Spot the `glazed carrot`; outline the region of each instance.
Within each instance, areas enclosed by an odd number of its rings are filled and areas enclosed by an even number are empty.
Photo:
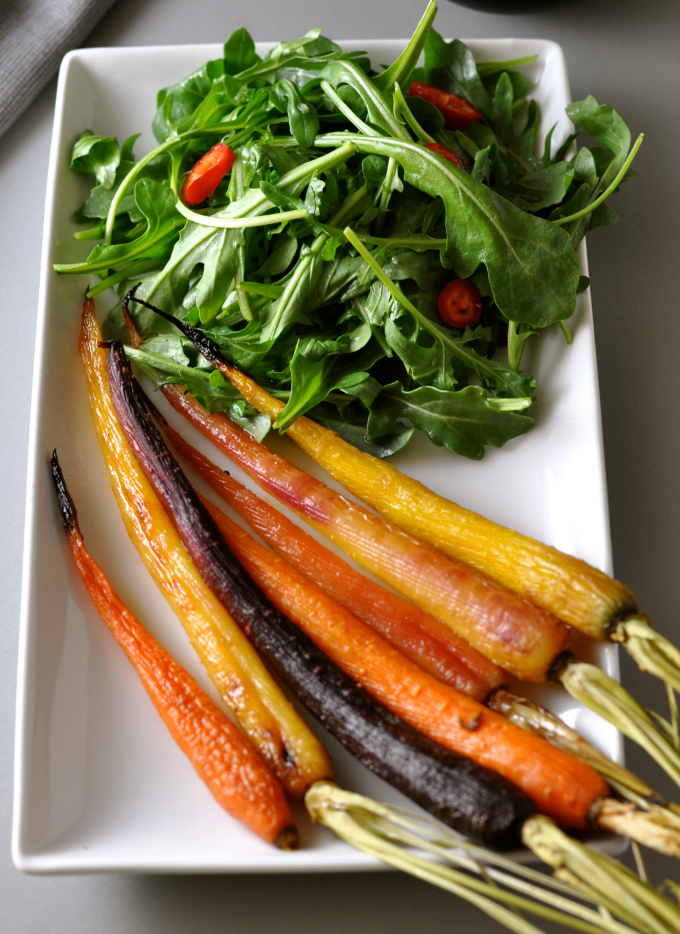
[[[130,451],[115,414],[110,396],[105,353],[99,346],[100,334],[91,300],[86,300],[83,310],[80,350],[85,366],[92,418],[114,491],[127,531],[155,581],[181,621],[218,691],[258,750],[290,793],[300,797],[315,780],[332,774],[332,764],[322,745],[293,708],[239,628],[202,580],[161,504]]]
[[[190,445],[166,423],[163,430],[175,448],[250,525],[260,536],[290,564],[317,584],[340,604],[384,637],[404,654],[440,680],[481,701],[506,681],[505,673],[455,634],[451,629],[429,614],[361,574],[256,495],[219,469]]]
[[[66,487],[55,450],[52,455],[51,466],[64,526],[73,558],[95,607],[134,667],[146,691],[170,733],[220,806],[265,840],[284,849],[294,849],[298,843],[294,822],[281,785],[253,747],[191,677],[144,628],[118,597],[100,567],[87,551],[79,528],[76,510]]]
[[[285,433],[347,490],[409,533],[477,569],[516,593],[530,600],[591,637],[605,640],[617,621],[636,611],[638,602],[627,587],[583,561],[491,521],[435,493],[416,480],[403,474],[389,463],[359,450],[331,431],[303,416],[297,419]],[[237,368],[223,362],[216,366],[257,410],[275,419],[284,406]]]
[[[528,794],[540,810],[565,827],[587,828],[608,787],[594,769],[539,737],[516,726],[505,718],[439,681],[417,666],[279,557],[274,555],[209,501],[203,501],[231,548],[256,583],[285,615],[299,626],[337,664],[397,716],[434,741],[496,771]]]
[[[285,432],[342,486],[409,533],[453,557],[471,566],[591,637],[607,640],[617,623],[637,611],[637,600],[628,588],[585,562],[495,523],[436,494],[418,481],[403,474],[387,462],[357,449],[334,432],[302,415]],[[158,314],[169,319],[194,342],[199,342],[212,363],[257,411],[268,414],[273,422],[285,406],[244,373],[224,360],[216,346],[199,331],[149,305]]]
[[[545,681],[553,662],[569,645],[569,632],[551,616],[464,565],[454,561],[389,524],[360,505],[348,500],[267,448],[220,413],[208,414],[197,401],[179,385],[166,385],[163,392],[171,405],[208,437],[263,488],[299,514],[364,567],[404,596],[447,625],[497,665],[524,680],[539,682]]]

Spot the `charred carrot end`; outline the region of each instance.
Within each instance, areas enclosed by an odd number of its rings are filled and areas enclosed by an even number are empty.
[[[267,842],[275,843],[285,849],[295,848],[298,842],[296,828],[281,785],[254,749],[186,671],[154,640],[118,597],[101,569],[87,551],[78,524],[76,510],[66,487],[55,450],[50,463],[63,521],[74,561],[97,610],[133,665],[153,703],[170,732],[216,800],[224,809]]]
[[[290,564],[313,581],[345,608],[382,635],[409,658],[439,679],[468,695],[482,701],[506,680],[506,674],[441,622],[414,605],[362,575],[271,506],[219,469],[190,445],[169,426],[165,424],[164,432],[174,447],[249,524],[260,536]]]
[[[435,742],[497,772],[527,794],[541,811],[557,820],[564,827],[586,829],[608,787],[594,769],[543,739],[516,726],[505,718],[439,681],[418,667],[281,559],[271,554],[212,504],[203,500],[231,548],[256,582],[280,610],[293,621],[340,667],[394,714]]]
[[[113,488],[127,531],[151,575],[179,618],[222,698],[233,712],[238,722],[290,794],[300,797],[314,781],[332,774],[332,763],[322,745],[293,708],[237,625],[204,583],[155,493],[146,479],[126,442],[111,401],[105,353],[99,346],[101,336],[94,313],[94,303],[87,299],[83,311],[80,349],[85,368],[92,419]]]

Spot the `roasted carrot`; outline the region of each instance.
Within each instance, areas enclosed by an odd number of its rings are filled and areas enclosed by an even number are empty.
[[[608,786],[594,769],[536,736],[520,729],[506,719],[425,673],[321,590],[225,517],[218,527],[215,520],[217,509],[198,497],[168,449],[150,415],[150,406],[136,383],[121,344],[115,340],[109,349],[108,366],[112,399],[123,431],[143,470],[167,509],[183,541],[208,584],[248,633],[274,619],[283,628],[291,617],[325,653],[389,709],[415,729],[448,748],[494,770],[523,790],[544,812],[568,827],[586,828]],[[243,563],[265,589],[269,600],[256,590],[241,568]],[[219,534],[227,530],[241,565]],[[259,554],[257,563],[249,561],[252,554]]]
[[[438,620],[398,595],[388,590],[354,570],[350,565],[253,493],[217,467],[190,445],[165,422],[163,429],[173,446],[250,525],[260,536],[290,564],[316,583],[340,604],[384,637],[404,654],[440,680],[481,702],[507,679],[505,673]]]
[[[79,528],[76,510],[65,483],[55,450],[52,455],[51,466],[63,523],[73,558],[95,607],[134,667],[145,689],[172,736],[218,803],[229,813],[266,841],[285,849],[294,849],[298,843],[297,832],[281,785],[257,752],[227,717],[188,674],[147,631],[119,598],[100,567],[87,551]]]
[[[156,412],[165,434],[177,450],[250,525],[261,537],[291,565],[315,583],[347,610],[382,635],[403,654],[435,677],[508,717],[521,728],[534,732],[573,755],[585,760],[607,780],[615,779],[617,790],[634,801],[646,800],[655,810],[654,821],[659,839],[652,844],[637,833],[636,839],[672,855],[679,855],[678,820],[675,809],[636,776],[601,753],[544,707],[503,689],[492,689],[505,675],[462,640],[457,645],[445,640],[454,633],[430,615],[360,574],[271,506],[219,469],[190,445]]]
[[[86,299],[83,311],[80,351],[85,367],[92,418],[114,491],[127,531],[155,581],[181,621],[217,689],[248,736],[290,793],[300,797],[313,781],[332,774],[332,764],[321,743],[301,719],[271,676],[242,632],[202,580],[158,499],[132,454],[119,425],[110,397],[105,351],[99,347],[100,335],[92,300]]]
[[[403,723],[364,691],[354,678],[344,673],[260,591],[230,550],[206,507],[193,490],[151,419],[148,403],[136,384],[120,342],[112,342],[108,361],[112,397],[121,425],[143,471],[162,500],[193,559],[213,591],[265,658],[271,667],[334,735],[361,761],[447,822],[505,846],[516,839],[523,817],[535,810],[529,798],[507,780],[449,749],[444,749]]]
[[[636,599],[629,589],[583,561],[484,518],[431,491],[418,481],[406,476],[387,462],[360,451],[333,432],[304,416],[297,419],[286,432],[296,443],[346,489],[407,532],[473,567],[593,638],[606,639],[617,622],[638,609]],[[170,318],[191,340],[202,338],[202,349],[211,354],[211,361],[255,409],[275,419],[285,406],[245,374],[224,360],[215,346],[196,329],[190,329],[183,322]]]
[[[231,548],[256,582],[282,612],[300,626],[325,653],[398,717],[433,740],[498,772],[528,794],[540,809],[565,827],[587,827],[592,807],[608,790],[605,782],[593,769],[542,739],[517,727],[508,720],[439,681],[414,664],[283,560],[272,554],[210,502],[204,501]]]
[[[176,385],[164,386],[164,394],[172,406],[183,414],[263,488],[299,514],[364,567],[407,598],[447,625],[497,665],[527,681],[544,682],[554,661],[569,645],[569,632],[551,616],[464,565],[451,559],[392,526],[360,505],[350,501],[271,451],[220,413],[208,414],[192,396]]]
[[[357,507],[341,497],[331,518],[324,495],[315,503],[311,494],[315,481],[302,475],[282,497],[284,502],[293,501],[313,524],[329,535],[323,524],[341,526],[342,547],[367,567],[377,564],[376,572],[383,580],[392,583],[396,569],[395,588],[450,625],[496,663],[526,680],[557,680],[578,700],[591,708],[644,748],[676,782],[680,785],[680,755],[671,733],[658,725],[650,714],[619,684],[597,667],[580,661],[569,650],[558,651],[551,660],[547,657],[557,640],[558,627],[542,641],[536,639],[535,621],[528,609],[523,622],[528,640],[523,647],[525,654],[517,658],[517,627],[522,625],[521,614],[503,614],[510,591],[502,588],[491,614],[469,613],[469,606],[458,604],[459,620],[450,618],[451,606],[442,606],[441,594],[431,590],[435,575],[426,580],[422,555],[420,566],[409,563],[399,551],[398,541],[372,540],[369,534],[357,549],[359,523],[351,521],[359,514]],[[609,621],[605,627],[593,625],[593,633],[623,643],[643,671],[648,671],[680,690],[680,651],[652,628],[647,618],[640,614],[626,616],[623,586],[575,559],[566,559],[586,569],[582,579],[570,579],[567,572],[562,581],[572,587],[576,601],[585,594],[585,604],[597,589],[588,587],[598,576],[610,585]],[[375,485],[375,469],[371,475],[372,464],[404,481],[404,488],[422,490],[425,502],[427,491],[422,485],[403,477],[383,462],[363,455],[336,435],[307,419],[299,418],[289,432],[332,474],[332,464],[338,460],[348,474],[369,489]],[[138,300],[175,324],[199,349],[244,395],[259,410],[274,413],[280,411],[280,404],[250,379],[225,361],[218,347],[201,331],[142,301]],[[275,471],[267,480],[285,486],[294,467],[279,458],[282,473]],[[382,502],[391,485],[386,478],[376,497]],[[497,640],[504,635],[515,644],[503,652]],[[418,515],[419,500],[413,496],[410,515]],[[167,388],[163,391],[182,409],[181,400]],[[474,585],[466,591],[474,603],[479,594]],[[494,582],[482,574],[478,581],[488,587]],[[412,545],[418,540],[405,534],[402,544],[407,541]],[[618,606],[621,616],[611,616],[613,604]],[[438,528],[436,515],[431,515],[431,527]],[[440,577],[439,586],[446,588],[449,581]],[[548,614],[545,619],[555,625],[557,618]],[[399,486],[394,489],[394,502],[398,501]],[[617,603],[613,596],[617,590],[622,598]],[[193,407],[195,415],[200,408],[193,399]],[[393,526],[384,526],[392,534],[397,531]],[[462,598],[466,588],[462,586],[457,595]],[[432,549],[439,560],[444,553]],[[488,640],[490,627],[495,641]],[[365,513],[372,522],[375,518],[372,513]],[[542,546],[533,543],[539,553]],[[537,607],[527,601],[525,607]],[[216,428],[210,423],[208,433]],[[536,566],[542,566],[537,556]]]

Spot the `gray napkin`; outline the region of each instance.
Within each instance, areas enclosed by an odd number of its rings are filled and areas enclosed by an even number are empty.
[[[80,44],[116,0],[0,0],[0,137],[8,129],[56,73],[63,55]]]

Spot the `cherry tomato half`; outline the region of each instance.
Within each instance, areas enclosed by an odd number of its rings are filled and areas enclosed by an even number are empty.
[[[437,311],[443,323],[453,328],[462,329],[475,326],[481,317],[482,309],[481,298],[478,290],[470,281],[463,279],[458,279],[450,282],[442,289],[437,300]]]
[[[443,157],[460,169],[468,173],[467,167],[462,159],[455,151],[441,144],[431,142],[426,144],[426,149],[427,149]]]
[[[481,119],[482,114],[467,101],[453,94],[430,85],[414,81],[410,86],[410,95],[419,97],[433,104],[443,115],[446,127],[450,129],[465,130]]]
[[[231,169],[236,157],[230,147],[223,143],[217,143],[197,161],[186,177],[181,192],[181,200],[188,205],[196,205],[201,203],[214,192],[224,177]]]

